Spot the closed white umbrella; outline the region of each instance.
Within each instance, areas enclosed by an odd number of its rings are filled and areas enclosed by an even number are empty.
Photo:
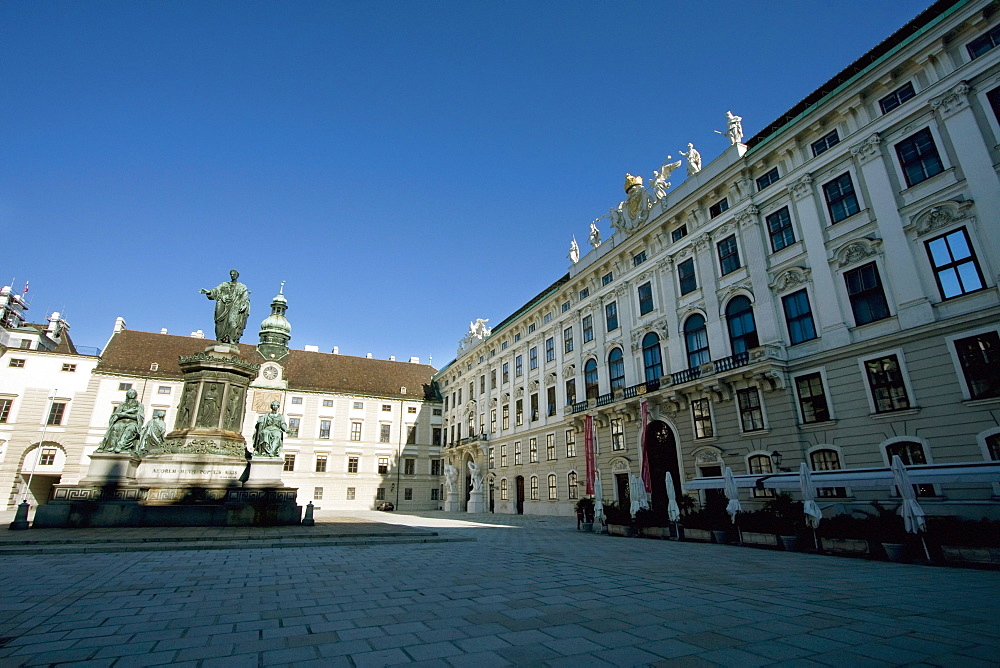
[[[900,495],[902,502],[898,511],[902,517],[906,531],[911,533],[918,534],[926,530],[926,523],[925,514],[922,508],[916,500],[914,488],[907,471],[899,455],[893,455],[891,467],[895,483]],[[927,559],[930,560],[930,555],[922,535],[921,539]]]
[[[599,471],[595,471],[594,490],[594,497],[595,519],[594,527],[596,532],[601,533],[603,530],[605,519],[603,500],[603,488]]]
[[[727,466],[724,471],[724,491],[725,495],[729,501],[726,509],[734,524],[738,513],[742,510],[739,498],[738,488],[731,468]],[[737,524],[737,529],[739,542],[742,543],[742,539],[741,532]]]
[[[666,474],[666,491],[668,499],[668,518],[673,522],[678,522],[681,516],[679,506],[677,500],[677,495],[672,476],[668,471]]]
[[[648,507],[648,502],[645,501],[645,493],[643,484],[641,478],[633,474],[630,474],[630,513],[634,518],[638,511]]]
[[[816,491],[811,476],[811,472],[806,462],[800,463],[800,485],[803,502],[803,507],[806,523],[813,529],[814,539],[814,546],[819,549],[818,539],[816,535],[816,529],[822,519],[822,512],[815,501]]]

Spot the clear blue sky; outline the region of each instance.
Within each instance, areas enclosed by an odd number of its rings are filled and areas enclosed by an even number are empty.
[[[930,4],[930,0],[718,2],[150,2],[64,2],[13,0],[0,4],[0,96],[0,229],[4,230],[0,284],[30,280],[31,321],[62,310],[78,345],[103,346],[120,314],[134,330],[212,333],[212,306],[197,289],[217,285],[234,266],[254,293],[245,341],[253,344],[280,281],[285,280],[295,348],[311,344],[346,354],[432,358],[438,368],[451,360],[470,320],[483,316],[493,326],[568,270],[568,243],[574,234],[584,250],[589,223],[621,200],[625,172],[648,177],[666,156],[693,142],[708,164],[728,143],[712,130],[723,129],[726,109],[742,116],[748,138]]]

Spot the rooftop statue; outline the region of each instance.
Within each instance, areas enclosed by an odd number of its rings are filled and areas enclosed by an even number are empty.
[[[620,203],[617,207],[610,210],[609,214],[613,227],[617,230],[629,233],[633,232],[647,221],[650,210],[653,205],[653,199],[643,186],[642,177],[626,174],[624,188],[627,194],[626,200]]]
[[[577,242],[574,237],[571,243],[569,252],[568,256],[573,264],[577,264],[580,259],[580,251]]]
[[[665,199],[666,191],[672,184],[667,180],[673,172],[681,166],[682,162],[680,160],[670,163],[664,163],[659,171],[654,171],[653,176],[653,187],[656,200],[660,200]],[[665,160],[670,160],[671,156],[669,154]]]
[[[728,137],[732,146],[741,143],[743,136],[742,122],[742,117],[734,115],[731,111],[726,111],[727,121],[727,128],[726,132],[715,131],[716,133],[724,135]]]
[[[234,269],[230,271],[231,281],[222,283],[211,290],[201,289],[199,293],[206,294],[207,298],[216,301],[215,314],[215,333],[217,342],[234,345],[238,344],[243,333],[250,310],[249,291],[246,286],[238,281],[239,272]]]
[[[680,151],[679,153],[685,157],[687,161],[687,175],[692,176],[702,170],[702,160],[699,152],[694,147],[692,143],[688,143],[688,152]]]
[[[590,225],[589,243],[595,250],[602,244],[600,232],[596,225],[597,220],[601,219],[595,219]],[[616,212],[616,210],[612,208],[611,212]]]
[[[108,429],[96,452],[125,453],[136,453],[144,417],[143,406],[137,400],[137,393],[135,389],[129,389],[126,394],[126,399],[115,408],[109,420]]]
[[[253,454],[269,457],[278,457],[281,453],[284,434],[288,432],[284,417],[277,411],[280,405],[279,401],[273,401],[270,406],[272,412],[259,416],[256,426],[253,443]]]

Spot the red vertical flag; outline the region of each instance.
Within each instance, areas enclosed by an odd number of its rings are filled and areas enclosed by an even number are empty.
[[[596,468],[595,463],[594,442],[593,417],[589,415],[585,416],[584,442],[586,469],[586,494],[593,495],[594,491],[595,474]]]
[[[648,402],[644,400],[640,402],[641,418],[641,431],[640,435],[641,453],[641,477],[646,492],[651,494],[651,477],[646,437],[646,432],[648,424]]]

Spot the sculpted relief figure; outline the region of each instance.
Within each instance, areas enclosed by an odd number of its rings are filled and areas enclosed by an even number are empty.
[[[470,460],[467,465],[469,470],[471,483],[473,488],[473,492],[482,492],[483,476],[480,471],[480,467],[475,462]]]
[[[108,430],[96,452],[127,453],[136,453],[144,417],[143,407],[137,400],[137,392],[133,389],[129,389],[126,394],[126,399],[115,408],[109,420]]]
[[[701,171],[702,167],[702,160],[699,152],[694,147],[692,143],[688,143],[688,152],[680,151],[680,154],[687,159],[687,174],[691,176]]]
[[[231,281],[222,283],[214,288],[207,290],[202,288],[199,293],[206,294],[208,299],[216,301],[215,314],[215,333],[217,342],[234,345],[238,344],[244,330],[249,313],[250,305],[249,298],[250,292],[244,284],[238,281],[239,272],[234,269],[230,271]]]
[[[253,443],[253,454],[271,457],[278,457],[281,453],[284,435],[288,430],[283,415],[277,412],[280,405],[279,401],[273,401],[270,406],[272,412],[260,416],[256,424]]]

